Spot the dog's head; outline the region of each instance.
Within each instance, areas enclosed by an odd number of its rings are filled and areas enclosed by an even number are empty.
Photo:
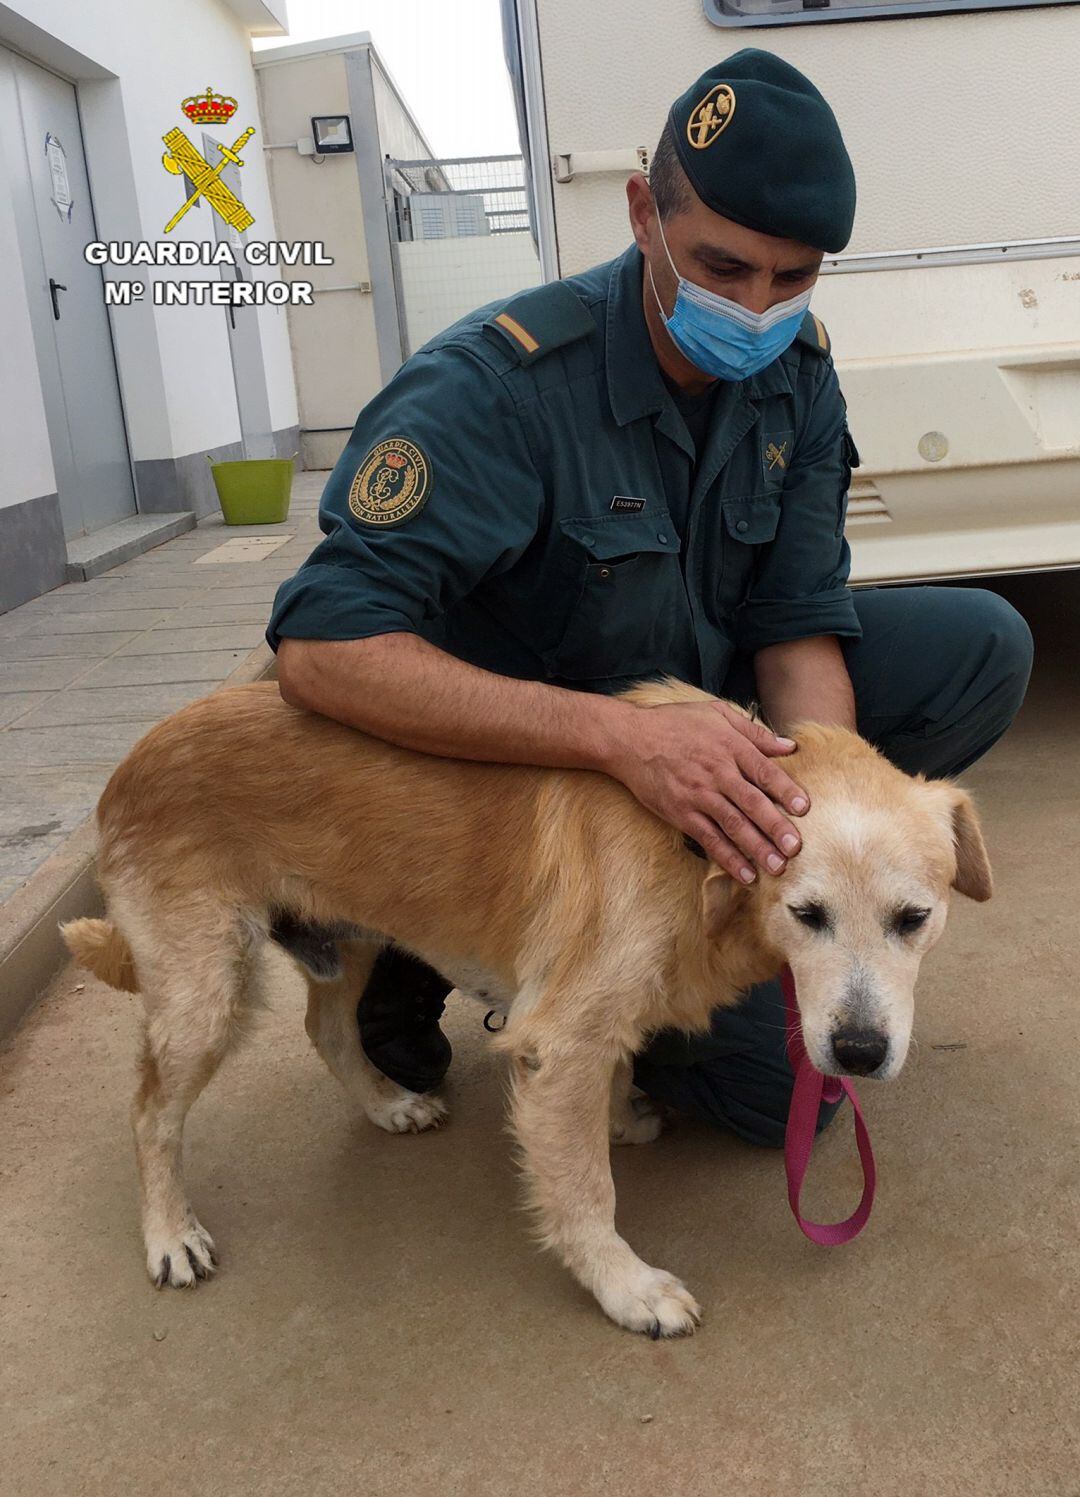
[[[800,751],[784,764],[811,796],[811,810],[798,822],[804,847],[778,879],[764,875],[742,892],[728,876],[713,868],[706,878],[706,917],[719,940],[734,904],[743,902],[762,943],[788,963],[795,979],[806,1049],[813,1066],[825,1073],[894,1077],[904,1065],[911,1034],[914,986],[922,958],[943,933],[952,889],[980,902],[991,896],[991,872],[971,797],[953,784],[904,775],[852,732],[813,726],[795,732]]]

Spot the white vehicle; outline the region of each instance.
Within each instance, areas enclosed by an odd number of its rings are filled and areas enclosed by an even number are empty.
[[[1071,0],[558,0],[503,0],[512,50],[516,25],[544,278],[569,275],[619,252],[629,241],[623,182],[655,145],[671,101],[706,67],[746,45],[771,50],[807,73],[834,106],[855,165],[860,196],[853,239],[844,254],[827,259],[812,305],[828,328],[862,463],[852,485],[848,526],[855,582],[992,574],[1080,566],[1080,5]]]

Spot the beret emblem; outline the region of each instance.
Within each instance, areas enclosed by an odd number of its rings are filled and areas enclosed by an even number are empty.
[[[721,83],[711,88],[690,113],[686,128],[687,138],[691,146],[697,149],[706,149],[730,123],[735,111],[736,101],[734,92],[729,85]]]
[[[356,472],[349,491],[349,509],[357,519],[368,524],[384,527],[402,523],[422,508],[428,496],[430,481],[430,469],[426,457],[416,445],[402,438],[394,438],[378,444],[370,451]]]

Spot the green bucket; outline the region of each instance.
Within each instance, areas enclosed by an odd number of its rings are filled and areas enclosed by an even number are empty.
[[[212,474],[226,525],[258,525],[280,523],[288,517],[294,461],[290,459],[250,459],[215,463],[211,461]]]

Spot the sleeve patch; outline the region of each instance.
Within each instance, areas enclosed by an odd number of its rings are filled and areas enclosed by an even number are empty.
[[[383,528],[403,523],[421,510],[427,501],[431,490],[431,467],[425,455],[417,445],[403,438],[396,437],[381,442],[371,449],[358,468],[350,486],[348,500],[349,510],[356,519],[366,524]]]

